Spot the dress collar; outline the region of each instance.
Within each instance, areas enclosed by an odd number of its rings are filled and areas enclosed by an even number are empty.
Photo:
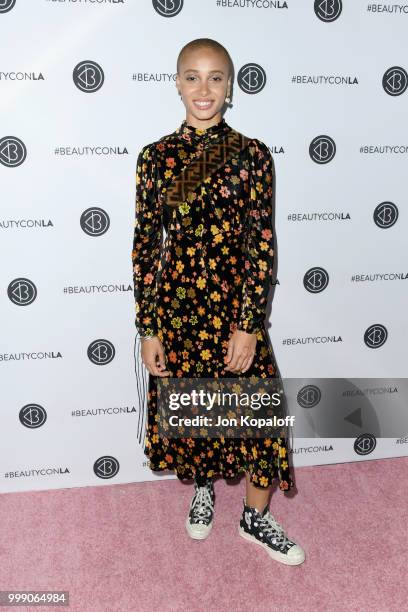
[[[224,117],[219,122],[205,129],[195,127],[188,124],[185,119],[176,130],[176,132],[182,139],[192,143],[202,143],[214,140],[231,130],[231,127],[226,122]]]

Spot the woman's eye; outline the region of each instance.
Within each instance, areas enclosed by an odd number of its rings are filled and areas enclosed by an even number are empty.
[[[188,81],[195,80],[196,78],[195,76],[191,75],[189,76],[187,76],[186,79]],[[218,76],[216,76],[212,78],[215,80],[220,81],[222,80],[222,77]]]

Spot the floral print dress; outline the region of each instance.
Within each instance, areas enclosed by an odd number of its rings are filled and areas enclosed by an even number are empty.
[[[246,139],[247,143],[236,156],[226,160],[177,206],[166,205],[166,191],[199,151],[204,155],[207,148],[227,138],[234,131],[224,119],[204,130],[187,124],[186,120],[173,132],[142,148],[137,158],[135,220],[132,259],[136,318],[135,323],[140,336],[157,335],[164,346],[167,365],[172,377],[234,377],[233,373],[224,369],[229,337],[236,328],[257,335],[256,353],[251,366],[242,376],[276,377],[276,367],[264,323],[267,299],[272,280],[274,245],[272,229],[273,164],[269,148],[259,139]],[[208,438],[182,438],[164,439],[158,434],[157,413],[157,377],[149,374],[147,423],[144,451],[152,471],[173,470],[181,481],[195,478],[200,483],[218,475],[228,480],[246,471],[255,487],[266,488],[277,477],[281,491],[293,487],[288,464],[288,450],[285,437],[256,439]]]

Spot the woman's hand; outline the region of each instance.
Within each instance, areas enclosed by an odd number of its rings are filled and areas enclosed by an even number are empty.
[[[141,343],[141,358],[149,373],[155,376],[165,377],[171,374],[166,368],[165,355],[164,348],[158,336],[155,336],[151,339],[146,339],[142,338]]]
[[[229,339],[228,350],[227,354],[224,359],[224,362],[228,364],[224,369],[227,371],[231,371],[234,373],[244,373],[249,369],[253,361],[257,339],[256,334],[249,334],[241,330],[235,330]]]

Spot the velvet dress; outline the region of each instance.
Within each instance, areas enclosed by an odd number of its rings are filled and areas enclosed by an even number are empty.
[[[173,377],[233,377],[234,373],[224,370],[229,338],[236,328],[257,335],[256,353],[251,366],[242,376],[273,377],[278,376],[264,321],[268,294],[271,286],[274,257],[274,239],[272,227],[273,189],[273,160],[269,149],[261,140],[247,138],[229,126],[224,119],[204,130],[187,124],[186,120],[173,132],[142,148],[137,159],[135,220],[132,256],[136,329],[140,336],[157,335],[164,346],[167,368]],[[173,470],[180,480],[196,479],[199,483],[218,475],[228,480],[247,470],[254,487],[268,488],[276,477],[280,490],[288,490],[294,485],[289,471],[287,439],[283,437],[258,439],[204,438],[182,438],[164,439],[159,434],[157,422],[157,376],[148,375],[147,414],[144,448],[151,471]],[[201,155],[204,167],[203,180],[192,190],[187,190],[176,206],[170,206],[166,200],[173,182],[185,171],[198,151]],[[243,145],[237,154],[220,162],[212,172],[205,169],[205,156],[208,148],[223,144],[234,135]]]

